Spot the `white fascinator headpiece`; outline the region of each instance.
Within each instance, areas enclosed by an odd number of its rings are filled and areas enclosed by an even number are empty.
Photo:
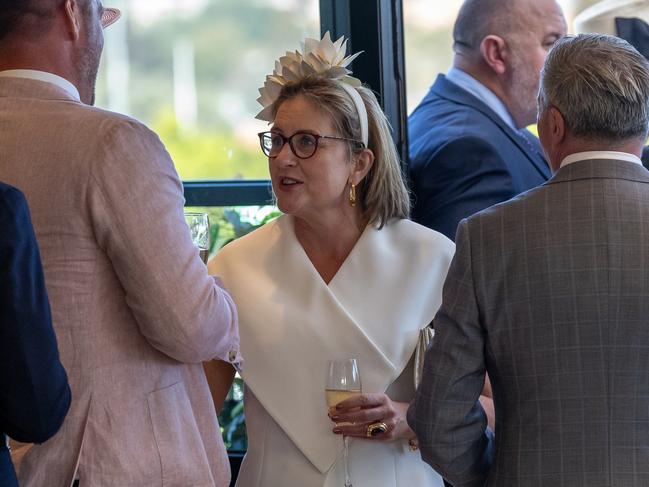
[[[275,62],[275,68],[272,74],[267,76],[263,87],[259,89],[260,97],[256,100],[265,108],[257,114],[256,119],[272,122],[274,118],[272,113],[273,105],[285,85],[296,83],[308,77],[317,77],[336,80],[352,99],[357,110],[361,124],[362,140],[366,147],[368,142],[368,117],[364,103],[356,87],[362,86],[360,80],[350,76],[352,72],[346,67],[363,51],[346,57],[347,42],[342,35],[337,41],[333,42],[328,31],[321,40],[307,38],[301,45],[302,51],[287,52]]]

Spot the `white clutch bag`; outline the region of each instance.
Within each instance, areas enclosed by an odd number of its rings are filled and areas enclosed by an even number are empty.
[[[423,371],[425,355],[427,350],[431,346],[434,335],[434,330],[430,325],[420,330],[419,337],[415,350],[414,367],[414,383],[416,389],[421,381]]]

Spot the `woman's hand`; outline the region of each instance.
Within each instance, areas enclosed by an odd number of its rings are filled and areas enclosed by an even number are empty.
[[[336,425],[333,429],[334,433],[348,436],[357,437],[381,441],[392,441],[398,439],[410,439],[416,436],[406,422],[407,403],[394,402],[386,394],[374,393],[356,395],[340,403],[329,411],[329,416]],[[387,431],[368,437],[368,426],[379,423],[384,423]]]

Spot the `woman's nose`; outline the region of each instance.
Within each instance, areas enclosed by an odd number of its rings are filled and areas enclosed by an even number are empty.
[[[287,167],[294,166],[297,162],[297,158],[293,152],[287,140],[282,147],[279,152],[275,158],[275,162],[279,165]]]

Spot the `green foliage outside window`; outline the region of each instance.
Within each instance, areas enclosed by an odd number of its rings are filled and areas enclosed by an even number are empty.
[[[243,381],[237,374],[232,387],[226,398],[223,408],[219,415],[219,422],[223,439],[226,447],[228,451],[247,451],[247,441],[245,420],[243,408]]]
[[[199,127],[184,129],[179,126],[172,110],[168,108],[160,112],[152,124],[153,130],[158,133],[172,157],[182,179],[187,180],[193,180],[204,179],[208,174],[213,179],[268,179],[267,160],[261,152],[258,145],[251,144],[247,145],[237,142],[231,131]],[[252,134],[251,139],[256,142],[256,134]]]
[[[208,214],[210,225],[210,256],[213,256],[221,248],[228,243],[253,231],[268,222],[276,218],[281,214],[276,207],[270,206],[253,206],[251,207],[186,207],[186,211],[191,212],[203,212]]]

